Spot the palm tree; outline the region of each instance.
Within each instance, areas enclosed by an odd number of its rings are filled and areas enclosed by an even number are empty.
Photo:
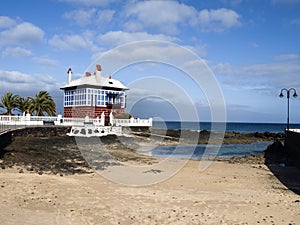
[[[12,114],[12,110],[16,107],[18,97],[20,96],[16,95],[15,95],[11,92],[7,92],[9,93],[4,94],[4,96],[2,96],[0,104],[0,108],[3,108],[7,110],[6,115],[10,115]]]
[[[32,112],[37,116],[44,116],[45,114],[45,113],[50,116],[55,116],[56,110],[56,105],[54,101],[47,91],[40,91],[36,96],[35,98],[31,97],[29,97],[30,104],[29,108],[30,112]]]
[[[16,100],[16,107],[19,111],[23,113],[24,112],[28,112],[26,111],[30,109],[30,106],[31,102],[29,98],[20,97],[20,95]]]

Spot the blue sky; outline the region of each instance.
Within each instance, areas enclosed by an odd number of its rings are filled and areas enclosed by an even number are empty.
[[[251,122],[286,122],[286,98],[282,99],[278,97],[281,88],[294,87],[300,93],[300,0],[256,0],[182,1],[86,0],[5,0],[1,2],[0,19],[0,96],[9,91],[26,96],[34,95],[41,89],[49,91],[57,101],[58,111],[62,111],[62,93],[59,89],[67,80],[67,69],[71,67],[75,77],[79,77],[95,62],[102,64],[104,75],[110,75],[109,65],[98,60],[109,51],[121,45],[137,41],[152,40],[170,42],[189,49],[203,59],[212,72],[224,96],[228,121]],[[189,112],[185,99],[189,98],[199,114],[199,120],[206,121],[211,119],[209,107],[212,103],[208,100],[205,91],[197,86],[183,71],[158,63],[152,64],[148,62],[138,65],[128,66],[112,75],[129,86],[128,99],[128,110],[141,117],[156,116],[168,120],[179,119],[175,107],[183,107]],[[291,122],[300,123],[300,97],[291,100]],[[123,57],[142,58],[150,52],[141,51],[128,51],[119,57],[113,57],[113,61]],[[158,77],[169,82],[164,86],[150,82],[149,77]],[[153,50],[150,56],[164,52],[166,57],[172,58],[172,51]],[[177,91],[174,87],[180,87],[184,92]],[[149,87],[141,82],[144,78]],[[176,57],[185,57],[179,53]]]

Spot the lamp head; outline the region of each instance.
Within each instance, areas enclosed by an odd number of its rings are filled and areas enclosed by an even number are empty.
[[[296,98],[298,96],[296,92],[294,92],[293,97]]]
[[[281,92],[279,96],[281,98],[285,97],[284,96],[282,92]]]

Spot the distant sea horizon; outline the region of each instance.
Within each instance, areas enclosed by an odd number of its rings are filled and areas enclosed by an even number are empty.
[[[223,131],[225,125],[226,132],[252,133],[258,132],[263,133],[263,132],[280,133],[284,133],[287,125],[286,123],[275,123],[267,122],[269,123],[253,122],[224,122],[213,122],[215,123],[207,122],[202,122],[180,121],[155,121],[154,119],[152,128],[154,129],[185,130],[200,131],[205,130],[218,132]],[[289,128],[300,128],[300,124],[291,123]]]

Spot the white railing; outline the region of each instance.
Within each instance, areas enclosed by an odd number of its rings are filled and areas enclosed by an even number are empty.
[[[296,132],[296,133],[300,133],[300,129],[289,129],[289,131]]]
[[[146,119],[141,119],[137,118],[137,119],[132,118],[130,119],[111,119],[111,124],[117,126],[152,126],[152,118]]]
[[[99,117],[93,119],[88,117],[82,118],[63,118],[61,114],[56,117],[44,116],[33,116],[28,114],[21,116],[14,116],[0,115],[0,124],[2,128],[6,126],[41,126],[47,124],[59,125],[64,126],[82,126],[86,124],[97,126],[105,126],[105,119],[104,112],[99,119]],[[148,119],[138,119],[140,118],[134,119],[135,118],[127,119],[115,119],[111,113],[109,122],[113,126],[152,126],[152,118]]]
[[[103,125],[104,127],[104,123],[105,119],[104,116],[100,118],[92,119],[87,117],[85,118],[63,118],[60,114],[56,117],[44,116],[32,116],[29,114],[25,114],[27,115],[19,116],[10,116],[4,115],[0,116],[0,125],[5,126],[3,125],[12,126],[38,126],[46,124],[52,123],[55,125],[71,126],[76,125],[84,125],[85,122],[100,126]]]

